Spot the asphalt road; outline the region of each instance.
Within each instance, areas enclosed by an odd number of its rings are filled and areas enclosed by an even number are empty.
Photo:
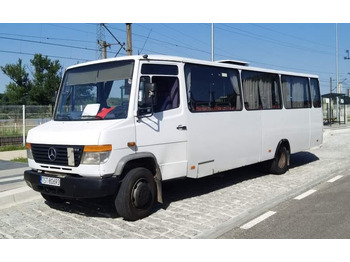
[[[28,164],[21,163],[17,162],[13,162],[9,161],[0,160],[0,171],[3,170],[7,170],[19,168],[26,167],[28,167]]]
[[[253,219],[219,237],[229,239],[326,239],[350,239],[350,169],[339,175],[335,175],[334,179],[323,183],[290,200],[284,202],[273,208],[271,208],[255,219]]]

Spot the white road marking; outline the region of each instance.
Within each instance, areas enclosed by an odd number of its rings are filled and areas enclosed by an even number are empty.
[[[20,176],[16,176],[5,178],[0,179],[0,183],[3,182],[14,181],[19,180],[23,180],[23,175],[18,175]]]
[[[335,177],[327,181],[327,182],[332,183],[343,177],[342,175],[339,175]]]
[[[273,211],[269,211],[264,214],[256,218],[240,227],[242,229],[249,229],[266,219],[275,214],[277,212]]]
[[[22,167],[24,168],[8,169],[4,170],[0,170],[0,177],[12,175],[18,175],[22,174],[22,176],[25,170],[29,170],[31,168],[27,167]]]
[[[318,190],[316,190],[312,189],[294,198],[296,200],[300,200],[312,194]]]

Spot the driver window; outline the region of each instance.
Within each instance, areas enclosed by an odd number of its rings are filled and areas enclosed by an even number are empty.
[[[152,78],[152,82],[157,84],[158,90],[157,99],[157,103],[154,107],[154,113],[160,112],[177,108],[179,107],[179,82],[177,77],[171,77],[155,76]]]
[[[156,113],[178,108],[180,104],[179,91],[179,81],[177,77],[178,73],[178,68],[176,65],[160,64],[143,64],[142,66],[141,73],[145,75],[140,78],[139,97],[139,102],[142,101],[142,97],[144,96],[144,87],[145,83],[157,83],[157,101],[153,108],[153,112]]]

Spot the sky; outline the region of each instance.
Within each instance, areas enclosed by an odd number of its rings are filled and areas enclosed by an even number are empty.
[[[350,59],[343,59],[348,56],[347,52],[350,48],[350,24],[346,23],[218,23],[214,23],[214,60],[228,59],[246,61],[251,66],[319,75],[322,95],[330,92],[330,78],[333,79],[333,90],[336,86],[336,26],[338,30],[338,64],[339,80],[343,86],[343,93],[350,88]],[[97,59],[101,57],[96,39],[102,36],[110,46],[107,50],[107,57],[126,56],[125,50],[116,42],[126,43],[126,23],[105,23],[110,33],[98,23],[23,23],[0,22],[0,66],[17,63],[20,58],[29,73],[33,72],[30,62],[36,52],[47,56],[52,60],[58,60],[63,68],[76,64]],[[133,54],[153,54],[172,55],[211,61],[211,23],[170,23],[155,22],[151,23],[132,23],[132,32]],[[4,93],[6,87],[11,81],[1,70],[0,75],[0,93]]]

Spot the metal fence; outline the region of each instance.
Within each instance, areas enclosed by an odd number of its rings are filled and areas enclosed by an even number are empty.
[[[350,123],[350,105],[344,104],[340,104],[339,106],[328,103],[323,103],[323,121],[325,125],[336,124],[346,124]]]
[[[31,128],[35,127],[51,120],[52,114],[52,106],[41,106],[29,105],[25,106],[11,105],[0,105],[0,147],[11,145],[25,145],[25,138],[28,132]]]

